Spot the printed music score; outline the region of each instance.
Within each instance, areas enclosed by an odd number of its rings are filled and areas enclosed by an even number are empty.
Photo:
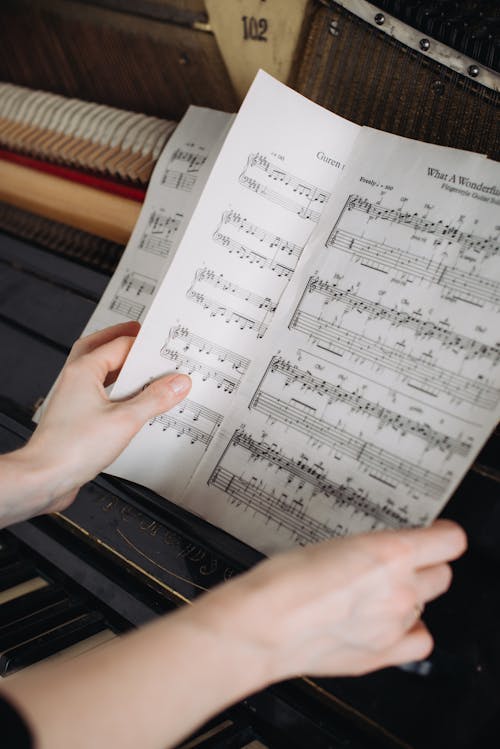
[[[231,120],[231,116],[224,113],[190,107],[182,121],[176,128],[160,156],[155,170],[151,178],[145,203],[133,232],[116,270],[84,333],[89,333],[124,320],[143,320],[150,306],[159,285],[172,260],[186,227],[187,219],[195,206],[220,147],[221,139]],[[185,179],[180,179],[173,171],[181,171]]]
[[[267,522],[272,521],[278,528],[286,530],[299,545],[344,535],[348,532],[347,525],[335,522],[335,509],[345,509],[368,518],[372,528],[383,527],[398,527],[407,523],[405,509],[393,506],[390,502],[383,506],[370,501],[366,493],[353,487],[351,478],[344,484],[335,481],[328,476],[327,470],[322,462],[314,463],[306,456],[294,460],[275,444],[271,444],[263,438],[255,439],[241,428],[234,433],[209,478],[208,483],[228,495],[231,503],[241,506],[252,513],[256,512]],[[312,502],[317,495],[322,495],[329,510],[326,521],[315,518],[311,511]]]
[[[160,356],[175,362],[175,369],[191,375],[200,375],[202,382],[213,381],[217,388],[226,393],[232,393],[237,390],[250,363],[248,359],[242,356],[235,351],[225,348],[210,340],[194,334],[187,328],[183,326],[175,326],[170,330],[167,341],[161,349]]]
[[[192,347],[198,353],[203,353],[207,356],[212,355],[220,362],[226,362],[232,366],[230,367],[243,376],[249,367],[250,360],[231,350],[223,347],[207,339],[192,333],[186,326],[176,326],[169,332],[169,343],[176,339],[182,342],[182,351],[190,351]]]
[[[144,320],[142,329],[112,394],[117,398],[128,397],[150,379],[175,370],[192,375],[192,388],[185,411],[163,414],[138,436],[112,469],[120,476],[139,481],[265,553],[349,533],[429,523],[439,513],[500,416],[500,289],[498,239],[498,166],[479,156],[353,126],[260,73],[230,131],[192,216],[164,202],[164,216],[182,212],[182,242]],[[172,183],[197,166],[197,149],[186,148],[186,137],[173,149],[159,176],[170,170]],[[136,302],[147,302],[146,286],[126,280],[116,292]],[[128,265],[129,270],[154,278],[150,271]]]
[[[154,279],[133,271],[125,274],[121,283],[121,288],[124,292],[128,292],[138,297],[143,295],[150,296],[153,294],[156,288],[156,283]]]
[[[339,384],[334,384],[313,375],[310,371],[302,369],[279,356],[271,358],[262,382],[270,375],[276,373],[281,376],[283,390],[293,384],[298,384],[301,391],[308,391],[326,399],[328,407],[334,403],[342,403],[347,405],[352,412],[377,420],[379,428],[388,427],[397,432],[403,437],[409,434],[414,436],[423,441],[427,450],[436,448],[444,453],[455,453],[464,457],[470,452],[471,444],[459,437],[455,437],[432,428],[429,424],[406,416],[365,397],[360,393],[349,390]]]
[[[421,311],[410,312],[392,307],[387,307],[376,301],[372,301],[340,287],[338,283],[332,283],[323,280],[318,277],[310,277],[304,295],[308,293],[315,293],[324,297],[326,306],[329,302],[341,303],[348,312],[354,310],[361,314],[366,314],[368,320],[385,320],[393,327],[407,327],[419,338],[430,340],[435,339],[445,347],[464,354],[465,358],[484,357],[489,359],[496,365],[500,360],[500,343],[491,346],[461,334],[452,328],[449,321],[436,323],[429,319],[424,318]]]
[[[262,338],[267,330],[271,318],[277,307],[277,302],[268,297],[263,297],[246,288],[226,279],[223,274],[217,274],[209,268],[201,268],[196,270],[194,278],[190,287],[186,292],[186,298],[201,306],[213,317],[223,317],[226,323],[236,323],[241,330],[255,331],[257,338]],[[226,296],[230,299],[240,300],[244,303],[239,310],[225,304],[221,303]],[[222,293],[222,298],[214,298],[205,292],[205,286],[213,288]],[[262,311],[261,317],[254,317],[253,309]]]
[[[152,254],[167,257],[171,251],[180,228],[184,217],[180,212],[169,216],[161,207],[158,211],[153,210],[150,215],[147,226],[143,233],[138,245],[139,249]]]
[[[125,318],[136,321],[140,321],[145,309],[145,305],[121,295],[116,295],[112,300],[109,307],[110,310]]]
[[[233,210],[227,210],[223,214],[220,222],[213,235],[213,240],[218,244],[227,249],[229,255],[233,254],[252,265],[254,264],[261,269],[268,269],[274,273],[280,278],[290,279],[300,258],[303,248],[281,237],[275,235],[252,223],[238,212]],[[249,248],[244,242],[255,243],[256,249]],[[243,234],[243,241],[240,240]],[[273,254],[268,254],[269,250]]]
[[[187,437],[191,444],[200,443],[207,449],[223,418],[221,414],[189,399],[186,399],[168,412],[162,414],[149,421],[149,426],[157,425],[161,426],[162,431],[172,430],[177,437]]]
[[[464,256],[469,250],[477,254],[482,253],[486,259],[499,253],[499,237],[481,237],[472,233],[463,231],[459,226],[444,222],[440,219],[436,220],[431,220],[426,216],[397,209],[382,206],[359,196],[351,195],[346,203],[344,210],[351,211],[358,211],[368,215],[370,219],[375,220],[388,221],[392,223],[400,224],[413,229],[431,234],[435,237],[434,244],[440,246],[445,239],[449,244],[456,243],[460,248],[460,256]]]
[[[330,193],[282,169],[279,165],[269,161],[267,157],[259,152],[248,156],[247,163],[239,178],[240,184],[267,200],[282,207],[303,219],[318,223],[321,215],[322,207],[329,201]]]
[[[192,142],[185,145],[185,147],[178,148],[172,153],[167,166],[161,178],[161,184],[179,190],[187,192],[191,192],[195,186],[199,171],[206,162],[207,158],[206,149],[201,145]]]
[[[487,304],[500,310],[500,282],[476,271],[476,264],[481,268],[484,262],[498,254],[499,239],[483,239],[454,229],[448,224],[441,229],[440,221],[430,221],[414,214],[409,217],[401,211],[368,204],[364,210],[355,207],[363,202],[350,195],[327,240],[326,246],[350,254],[364,266],[382,274],[397,275],[403,283],[425,282],[442,287],[442,296],[451,301],[458,301],[481,307]],[[436,261],[426,253],[420,254],[369,238],[369,222],[376,223],[378,219],[412,230],[418,230],[424,235],[449,237],[447,248],[455,242],[460,249],[455,264],[448,263],[445,252],[442,261]],[[464,243],[467,250],[470,237],[476,248],[483,254],[482,258],[469,258],[464,250]],[[353,212],[361,212],[367,216],[368,223],[364,225],[357,220],[346,221]],[[459,259],[469,262],[461,267],[456,265]],[[432,249],[442,244],[439,239],[432,243]],[[347,223],[350,228],[343,228],[343,223]],[[356,231],[348,230],[356,225]]]
[[[448,486],[450,479],[422,468],[418,465],[391,452],[375,446],[368,441],[358,437],[342,427],[334,425],[331,420],[317,415],[317,409],[300,399],[291,397],[287,400],[278,397],[259,388],[251,400],[250,407],[265,415],[269,420],[283,424],[297,431],[305,437],[310,449],[319,446],[327,447],[340,454],[355,460],[361,468],[367,472],[371,478],[393,489],[398,489],[401,494],[409,490],[412,499],[418,499],[421,494],[437,498]]]
[[[336,357],[367,362],[380,369],[388,370],[409,387],[433,397],[443,393],[452,401],[460,400],[490,410],[496,408],[500,402],[500,390],[484,378],[478,379],[457,373],[456,368],[448,369],[439,365],[435,357],[428,351],[423,356],[412,352],[409,339],[393,346],[389,346],[356,330],[335,323],[335,310],[327,303],[319,307],[314,305],[314,295],[322,297],[326,294],[329,302],[333,301],[337,288],[317,278],[310,279],[288,326],[305,334],[308,340],[324,352],[332,354]],[[495,346],[484,346],[485,353],[496,354],[499,348]],[[476,357],[481,356],[481,344],[473,342],[477,351]],[[339,289],[337,299],[341,304],[346,298]],[[372,306],[368,305],[363,311],[369,319]],[[391,311],[392,322],[397,319],[397,312]],[[457,355],[462,354],[462,349],[458,347]],[[383,315],[375,320],[385,319]],[[459,340],[466,337],[458,336]]]

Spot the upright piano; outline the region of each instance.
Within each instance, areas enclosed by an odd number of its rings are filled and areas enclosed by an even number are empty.
[[[475,0],[429,2],[296,0],[292,2],[236,0],[226,9],[220,1],[186,0],[4,0],[0,12],[0,81],[173,121],[179,120],[189,103],[235,111],[251,68],[268,59],[271,44],[279,75],[307,97],[351,120],[413,138],[471,150],[499,159],[500,135],[498,123],[500,18],[499,3]],[[424,617],[435,638],[436,649],[426,661],[355,678],[318,679],[306,677],[273,686],[215,717],[181,746],[216,749],[439,748],[474,749],[496,745],[500,712],[500,430],[496,429],[443,512],[467,529],[469,552],[454,565],[454,582],[449,593],[427,607]],[[192,601],[204,591],[253,565],[260,557],[250,547],[140,486],[103,475],[82,488],[75,503],[63,513],[18,524],[0,534],[0,677],[9,678],[43,659],[75,656],[155,617]],[[2,184],[0,210],[0,448],[4,453],[23,444],[33,430],[32,413],[48,390],[97,303],[122,252],[124,239],[61,216],[14,195]],[[37,155],[2,140],[0,114],[0,167],[7,160],[37,171]],[[150,170],[115,182],[138,207]],[[57,153],[50,160],[62,180],[71,175]],[[94,169],[79,169],[98,184]],[[294,41],[291,49],[282,38],[288,30]],[[134,720],[133,706],[127,706],[127,719]]]

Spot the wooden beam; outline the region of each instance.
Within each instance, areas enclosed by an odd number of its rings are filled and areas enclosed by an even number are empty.
[[[0,160],[0,200],[31,212],[91,233],[121,244],[126,244],[138,218],[141,207],[140,203],[90,187],[72,182],[62,178],[6,161]]]

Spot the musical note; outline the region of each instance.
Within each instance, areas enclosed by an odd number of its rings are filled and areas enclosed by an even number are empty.
[[[109,306],[109,309],[124,317],[133,320],[139,320],[145,309],[145,305],[129,299],[126,297],[120,295],[116,295],[111,302]]]
[[[478,306],[490,304],[500,309],[500,283],[492,279],[459,269],[398,248],[377,242],[337,228],[328,237],[327,246],[337,249],[352,255],[365,267],[384,274],[399,273],[408,278],[414,278],[444,287],[444,297],[451,301],[459,301]]]
[[[190,357],[184,355],[179,352],[165,345],[161,348],[160,355],[170,360],[176,362],[175,370],[183,369],[186,373],[190,375],[194,373],[200,374],[203,381],[214,380],[218,389],[222,389],[224,392],[231,393],[235,392],[238,388],[241,381],[241,377],[234,377],[216,368],[209,367]]]
[[[206,161],[207,157],[205,153],[196,153],[189,149],[185,149],[177,148],[172,155],[165,171],[161,178],[161,184],[169,187],[187,192],[191,192],[196,184],[197,176],[200,169]],[[180,170],[171,166],[179,161],[182,167]]]
[[[401,209],[388,208],[372,202],[365,198],[355,195],[350,195],[345,206],[347,211],[358,211],[366,214],[373,220],[387,221],[409,227],[422,232],[429,233],[437,237],[447,239],[449,243],[456,242],[461,248],[460,255],[463,256],[466,252],[471,250],[477,254],[483,253],[485,259],[498,254],[500,250],[498,237],[482,237],[462,231],[459,227],[446,223],[441,220],[432,220],[416,212],[412,213]]]
[[[365,492],[329,479],[323,467],[309,464],[307,457],[298,460],[290,458],[280,449],[264,440],[258,441],[240,428],[235,431],[209,478],[208,483],[228,495],[232,504],[259,515],[267,522],[274,522],[278,528],[288,531],[295,542],[305,544],[343,535],[347,532],[347,527],[335,520],[335,510],[344,508],[369,518],[371,529],[383,526],[396,527],[407,525],[409,521],[404,508],[396,508],[390,500],[381,506],[370,500]],[[310,506],[319,499],[320,505],[327,499],[330,506],[324,522],[315,516]],[[284,486],[276,482],[276,471],[284,473],[288,478]]]
[[[255,293],[248,289],[227,280],[223,274],[217,274],[212,270],[208,268],[198,268],[196,272],[191,288],[192,290],[197,282],[205,282],[210,285],[237,298],[241,299],[258,308],[272,312],[276,311],[277,303],[268,297],[263,297]]]
[[[257,338],[262,338],[267,330],[267,325],[254,319],[244,315],[236,310],[221,304],[217,301],[199,292],[194,291],[191,287],[186,293],[186,297],[192,300],[203,307],[203,309],[208,310],[212,317],[223,317],[226,323],[233,322],[239,326],[241,330],[248,329],[256,332]]]
[[[346,389],[340,385],[329,382],[313,375],[279,356],[275,356],[271,359],[261,383],[261,387],[269,375],[276,373],[282,376],[285,387],[297,383],[304,389],[327,399],[328,404],[339,402],[346,404],[352,411],[378,420],[380,427],[389,426],[403,435],[410,434],[424,441],[428,449],[436,448],[443,452],[455,453],[465,457],[470,451],[471,447],[469,443],[434,429],[428,424],[417,421],[370,400],[359,394]]]
[[[478,358],[483,357],[490,359],[494,365],[500,361],[500,343],[490,346],[461,334],[443,323],[436,323],[429,319],[425,319],[421,314],[411,313],[396,309],[387,307],[379,303],[357,295],[349,290],[344,290],[336,284],[323,280],[316,276],[309,279],[307,286],[307,292],[311,294],[315,293],[324,297],[330,302],[338,302],[344,305],[348,311],[356,311],[367,316],[368,320],[384,320],[396,327],[402,326],[411,329],[417,337],[428,339],[436,339],[445,347],[465,354],[466,358],[474,357]]]
[[[500,400],[500,390],[490,385],[483,379],[472,379],[394,347],[389,346],[324,320],[321,316],[317,316],[301,310],[300,304],[292,317],[289,327],[302,331],[319,348],[336,356],[342,357],[346,355],[361,361],[372,363],[375,367],[392,371],[408,386],[430,397],[435,397],[442,392],[452,400],[461,401],[486,409],[495,409]]]
[[[163,431],[174,430],[178,437],[187,436],[192,444],[199,442],[208,447],[217,429],[220,425],[223,419],[222,415],[204,406],[189,399],[186,399],[168,412],[158,415],[149,421],[149,425],[158,424],[161,426]],[[205,428],[201,428],[200,421]]]
[[[239,180],[240,184],[273,203],[278,205],[302,218],[317,223],[321,215],[322,209],[330,196],[328,192],[282,169],[268,160],[264,155],[258,153],[249,155],[246,167],[240,175]],[[249,175],[253,169],[264,172],[266,178],[280,190],[273,189],[256,178]],[[319,206],[319,208],[312,208],[313,204]]]
[[[150,215],[147,226],[138,244],[139,250],[164,257],[167,257],[172,248],[184,216],[180,213],[169,215],[161,211],[152,210]]]
[[[385,449],[377,446],[315,415],[315,409],[294,399],[286,401],[264,391],[259,387],[251,400],[250,407],[265,415],[273,421],[282,423],[304,435],[312,444],[326,446],[355,461],[368,472],[369,476],[392,489],[410,489],[417,493],[438,499],[450,482],[449,478],[424,468]]]
[[[129,272],[122,278],[121,287],[125,292],[134,292],[136,296],[140,297],[142,294],[151,295],[154,293],[156,286],[155,280],[151,278],[135,272]]]
[[[179,325],[172,328],[169,333],[169,340],[179,339],[184,342],[183,350],[188,351],[192,347],[199,353],[204,353],[208,355],[213,355],[221,362],[229,362],[232,368],[242,375],[246,372],[250,363],[250,360],[229,349],[223,347],[210,340],[191,333],[187,327]]]
[[[232,254],[262,269],[269,269],[280,278],[288,279],[292,277],[297,262],[302,252],[302,247],[264,230],[241,216],[238,212],[231,210],[224,212],[220,222],[212,237],[215,242],[228,250],[228,254]],[[228,233],[231,229],[239,233],[243,233],[256,242],[259,250],[264,249],[272,252],[271,256],[251,248],[245,244],[235,239]]]

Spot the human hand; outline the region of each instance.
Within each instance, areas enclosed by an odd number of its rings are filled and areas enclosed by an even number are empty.
[[[80,486],[109,465],[122,451],[147,420],[172,408],[186,396],[191,386],[190,378],[186,375],[168,375],[153,382],[140,393],[126,400],[112,402],[104,389],[115,381],[140,328],[139,323],[129,322],[111,327],[80,339],[75,343],[45,407],[38,427],[24,450],[29,465],[44,474],[44,481],[50,488],[37,512],[51,512],[63,509],[73,500]]]
[[[214,631],[230,650],[230,644],[246,652],[254,651],[254,658],[265,664],[263,681],[268,683],[303,674],[322,676],[356,675],[400,663],[422,659],[432,651],[433,639],[419,616],[424,605],[447,590],[451,581],[451,572],[448,562],[460,556],[466,548],[466,537],[461,528],[450,521],[438,521],[429,528],[377,532],[328,541],[282,554],[261,563],[251,571],[210,593],[196,604],[190,613],[201,627]]]

